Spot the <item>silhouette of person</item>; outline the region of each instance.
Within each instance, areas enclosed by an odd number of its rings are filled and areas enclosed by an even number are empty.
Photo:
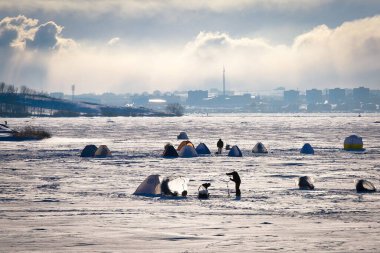
[[[236,197],[240,197],[241,195],[240,187],[241,181],[239,174],[235,171],[234,171],[230,173],[226,173],[226,175],[231,176],[233,177],[229,179],[232,181],[235,182]]]
[[[218,150],[218,154],[221,154],[224,144],[222,140],[220,138],[217,143]]]

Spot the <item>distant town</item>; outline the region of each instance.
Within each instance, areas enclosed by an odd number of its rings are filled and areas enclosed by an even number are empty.
[[[368,88],[362,87],[351,89],[335,88],[322,90],[318,89],[300,90],[286,90],[283,86],[261,95],[257,92],[238,92],[214,89],[206,90],[196,90],[167,92],[155,91],[151,93],[146,92],[139,94],[124,94],[104,93],[100,95],[92,94],[70,95],[66,95],[62,93],[50,93],[50,96],[62,99],[70,99],[78,101],[115,106],[144,107],[156,110],[161,110],[169,104],[178,103],[184,107],[186,113],[237,112],[267,113],[306,112],[380,112],[379,108],[380,102],[380,90],[372,90]]]
[[[72,84],[72,94],[65,94],[61,92],[48,93],[44,92],[38,92],[25,86],[17,87],[3,83],[0,84],[0,116],[7,117],[48,116],[57,117],[100,116],[181,116],[185,113],[291,113],[304,112],[315,113],[344,112],[363,113],[380,112],[380,90],[373,90],[363,87],[348,89],[336,88],[322,90],[318,89],[302,90],[286,90],[283,86],[268,92],[241,92],[227,91],[223,81],[223,90],[214,89],[167,92],[155,91],[151,93],[145,92],[138,94],[116,94],[112,93],[75,95],[75,86]]]

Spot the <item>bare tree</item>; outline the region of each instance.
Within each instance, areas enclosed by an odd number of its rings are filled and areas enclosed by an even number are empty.
[[[184,113],[184,107],[178,103],[171,103],[173,104],[168,104],[166,108],[166,111],[170,113],[172,113],[177,116],[182,116]]]

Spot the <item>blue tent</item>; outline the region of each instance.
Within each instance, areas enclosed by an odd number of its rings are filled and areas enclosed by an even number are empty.
[[[196,148],[197,153],[200,154],[211,154],[211,153],[209,149],[204,143],[200,143]]]
[[[231,149],[228,154],[228,156],[235,157],[242,157],[242,153],[238,147],[237,145],[234,145]]]
[[[300,152],[302,154],[314,154],[314,150],[312,146],[308,143],[305,143],[301,149]]]

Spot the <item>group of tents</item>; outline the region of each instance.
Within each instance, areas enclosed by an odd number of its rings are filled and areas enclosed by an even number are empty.
[[[177,149],[170,143],[166,144],[163,153],[163,157],[169,158],[182,157],[184,158],[197,157],[200,155],[210,155],[211,151],[210,150],[205,143],[200,143],[196,148],[191,141],[188,140],[188,136],[185,132],[181,132],[177,137],[177,139],[185,139],[178,145]],[[101,145],[98,147],[94,145],[87,145],[82,151],[80,157],[93,157],[102,158],[107,157],[112,155],[110,149],[105,145]],[[363,151],[363,142],[361,137],[356,135],[352,135],[344,139],[344,150],[351,151]],[[230,147],[226,144],[226,148],[228,151],[228,156],[233,157],[241,157],[243,156],[241,151],[237,145]],[[259,142],[252,148],[252,153],[268,153],[268,149],[264,145],[263,143]],[[305,143],[299,152],[302,154],[314,154],[314,149],[309,143]]]
[[[357,181],[355,186],[358,193],[375,192],[376,192],[376,188],[375,188],[374,184],[369,181],[364,179],[361,179]],[[297,183],[299,189],[304,190],[313,190],[314,188],[313,180],[311,177],[307,176],[303,176],[298,178]]]
[[[165,145],[165,148],[163,153],[163,157],[173,158],[176,157],[190,158],[191,157],[197,157],[200,155],[208,155],[212,153],[205,143],[200,143],[196,148],[194,145],[191,141],[187,140],[181,142],[177,148],[177,149],[171,144],[169,143]],[[240,157],[242,156],[242,152],[240,151],[239,147],[235,145],[229,151],[228,156]]]
[[[200,143],[196,148],[191,141],[187,140],[183,140],[180,144],[177,149],[171,144],[167,144],[163,153],[163,157],[196,157],[199,155],[205,155],[212,154],[206,144]],[[356,135],[352,135],[344,139],[344,150],[351,151],[364,151],[363,146],[363,142],[361,137]],[[268,153],[267,148],[260,141],[252,148],[252,153]],[[236,144],[229,149],[228,156],[235,157],[242,157],[242,153],[238,146]],[[300,154],[314,154],[314,148],[309,143],[305,143],[300,150]],[[179,136],[185,136],[187,137],[186,133],[182,132]]]
[[[82,151],[80,155],[82,157],[90,157],[103,158],[107,157],[112,156],[112,154],[108,147],[105,145],[101,145],[98,147],[94,145],[87,145]]]
[[[188,193],[188,187],[189,179],[185,177],[181,176],[176,177],[174,176],[164,178],[159,175],[155,174],[147,177],[137,188],[133,194],[135,195],[151,197],[160,196],[182,197],[186,197]],[[376,192],[375,186],[369,181],[364,179],[361,179],[357,181],[355,186],[358,193],[363,193]],[[315,186],[312,178],[308,176],[302,176],[297,179],[297,185],[300,190],[314,190]],[[208,183],[203,183],[198,189],[198,198],[203,199],[208,199],[210,195],[208,191],[208,187],[212,184]],[[228,176],[233,173],[227,173]],[[238,195],[236,196],[240,196],[240,189]]]
[[[347,137],[346,137],[344,141],[344,150],[349,151],[364,151],[362,137],[361,137],[357,135],[351,135]],[[308,143],[305,143],[302,148],[301,147],[300,153],[305,154],[314,154],[314,150],[312,146]]]

